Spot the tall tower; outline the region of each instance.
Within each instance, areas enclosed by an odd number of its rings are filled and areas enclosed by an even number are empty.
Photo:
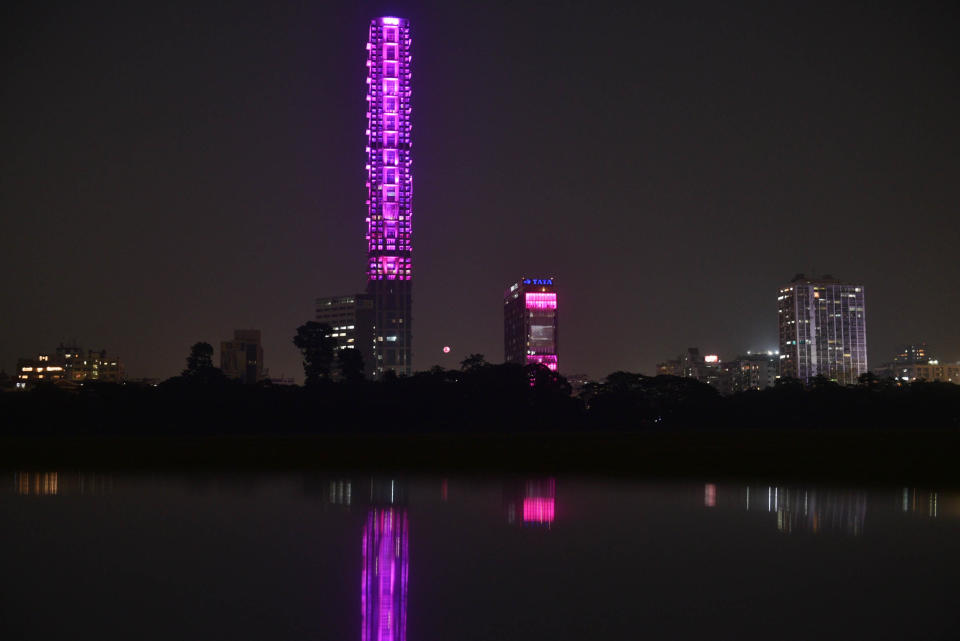
[[[859,376],[867,371],[864,289],[861,285],[843,283],[829,276],[809,279],[800,273],[788,284],[779,289],[778,302],[781,376],[796,378],[807,384],[815,376],[822,375],[841,384],[856,384]]]
[[[558,370],[559,342],[557,295],[553,278],[523,278],[506,289],[504,300],[504,339],[505,361],[524,365],[536,363],[544,365],[554,372]]]
[[[404,375],[412,372],[412,329],[411,325],[412,289],[411,241],[412,229],[411,86],[411,40],[408,20],[395,17],[381,17],[371,21],[368,44],[367,147],[367,227],[368,279],[367,292],[374,299],[374,362],[366,370],[376,378],[391,370]]]

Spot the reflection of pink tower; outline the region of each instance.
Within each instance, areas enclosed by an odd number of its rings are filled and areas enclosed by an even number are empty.
[[[506,509],[507,523],[513,524],[519,521],[524,525],[545,526],[550,527],[555,519],[556,480],[551,478],[522,481],[507,483],[504,488],[504,505]]]
[[[523,501],[523,522],[528,523],[544,524],[549,525],[553,523],[555,516],[555,478],[542,481],[527,481]]]
[[[409,564],[407,515],[405,511],[392,508],[374,508],[369,511],[363,533],[362,604],[362,624],[361,641],[405,641],[408,574]]]

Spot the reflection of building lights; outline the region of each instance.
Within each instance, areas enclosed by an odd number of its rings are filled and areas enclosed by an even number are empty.
[[[361,641],[404,641],[406,637],[406,617],[409,559],[407,515],[405,511],[390,509],[370,509],[364,529],[362,542],[363,556],[361,605],[362,611]]]
[[[704,493],[704,503],[705,507],[711,507],[711,508],[716,506],[716,500],[717,488],[715,484],[709,483],[705,484]]]
[[[58,495],[60,491],[59,486],[59,476],[57,472],[43,473],[37,473],[19,472],[14,474],[14,484],[17,494],[22,495],[47,496]]]
[[[555,507],[556,485],[555,479],[528,481],[524,484],[522,506],[522,519],[524,523],[533,524],[542,524],[551,525],[555,519]]]
[[[544,523],[549,524],[553,522],[555,517],[555,498],[547,498],[534,497],[523,499],[523,518],[524,522],[535,523]]]

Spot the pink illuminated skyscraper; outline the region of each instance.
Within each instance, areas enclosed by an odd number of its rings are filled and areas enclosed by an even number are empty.
[[[554,372],[558,370],[558,300],[553,278],[524,278],[509,287],[505,293],[504,306],[504,338],[505,362],[525,364],[541,363]]]
[[[367,293],[374,297],[374,363],[367,365],[367,372],[377,377],[389,370],[410,375],[412,367],[411,287],[412,271],[411,258],[412,212],[411,103],[411,39],[408,19],[382,16],[371,21],[367,49],[367,190]]]

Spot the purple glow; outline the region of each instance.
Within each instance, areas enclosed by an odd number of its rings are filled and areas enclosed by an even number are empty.
[[[368,513],[362,539],[363,554],[361,607],[362,611],[361,641],[405,641],[409,558],[407,512],[390,509],[371,509]]]
[[[524,523],[546,524],[551,525],[555,518],[555,505],[556,483],[554,478],[537,481],[528,481],[525,485],[524,496],[522,505],[523,513],[523,519]]]
[[[542,364],[552,371],[557,371],[558,365],[558,358],[556,355],[548,354],[527,354],[527,364]]]
[[[525,498],[523,502],[523,522],[544,523],[553,523],[555,515],[555,499],[551,498]]]
[[[411,44],[409,22],[404,18],[382,17],[371,21],[368,46],[368,96],[366,160],[368,197],[367,206],[368,280],[411,280],[412,197],[411,146]]]
[[[557,297],[556,293],[528,292],[525,295],[525,303],[526,309],[557,309]]]

